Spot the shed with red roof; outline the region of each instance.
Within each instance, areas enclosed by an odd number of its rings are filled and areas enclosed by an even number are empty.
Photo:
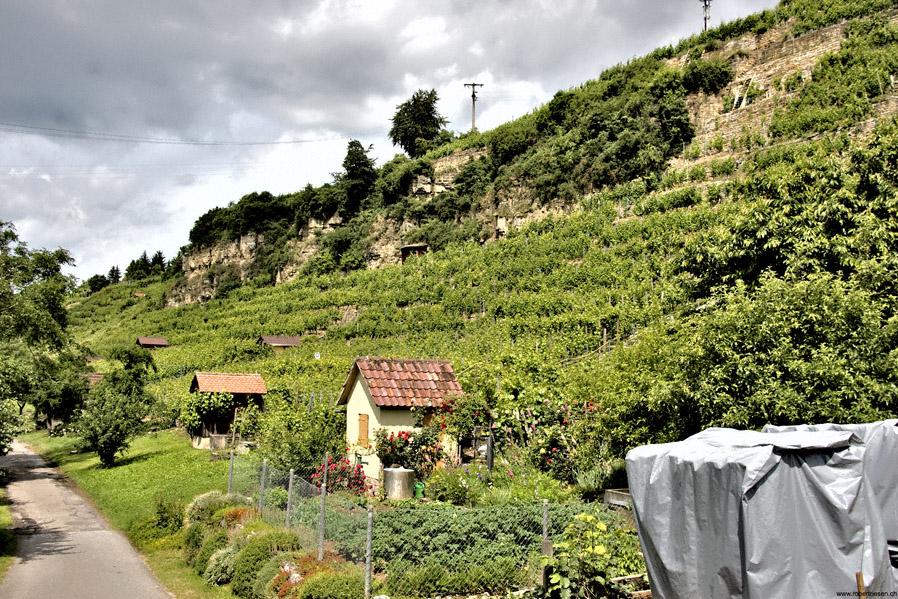
[[[190,392],[203,393],[227,393],[233,395],[233,403],[225,414],[214,417],[205,417],[198,429],[189,431],[194,437],[194,446],[205,446],[212,437],[226,435],[230,432],[239,410],[243,410],[252,405],[257,406],[260,410],[264,409],[264,396],[268,392],[261,375],[257,374],[196,372],[190,387]]]
[[[375,479],[378,475],[382,464],[373,451],[374,432],[381,428],[391,432],[409,431],[415,428],[415,416],[412,408],[439,407],[447,397],[461,397],[463,392],[449,361],[433,359],[405,359],[362,357],[355,359],[339,397],[337,404],[346,406],[346,442],[364,466],[365,475]]]

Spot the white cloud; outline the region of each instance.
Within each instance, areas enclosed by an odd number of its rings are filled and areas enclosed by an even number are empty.
[[[427,52],[448,44],[450,40],[450,35],[446,30],[447,26],[446,19],[442,17],[422,17],[409,22],[399,34],[400,39],[407,40],[403,46],[403,51],[411,54]]]

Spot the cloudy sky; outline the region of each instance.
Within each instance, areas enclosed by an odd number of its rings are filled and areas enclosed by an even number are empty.
[[[578,85],[610,66],[698,32],[702,25],[702,6],[699,0],[164,0],[129,2],[116,0],[2,0],[0,10],[0,221],[12,221],[28,246],[70,249],[78,263],[70,272],[83,280],[116,264],[123,268],[141,252],[161,250],[171,258],[184,243],[196,218],[213,207],[226,205],[253,191],[289,192],[330,181],[340,167],[350,138],[373,145],[372,155],[381,165],[399,151],[386,139],[393,113],[416,89],[437,89],[440,113],[450,120],[449,129],[460,132],[470,129],[470,82],[482,83],[477,104],[477,127],[483,131],[524,114],[549,100],[556,91]],[[776,0],[713,0],[712,26],[774,6]]]

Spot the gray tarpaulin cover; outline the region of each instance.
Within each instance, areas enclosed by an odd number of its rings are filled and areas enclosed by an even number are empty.
[[[628,453],[626,462],[633,509],[654,597],[664,599],[697,598],[743,598],[752,599],[833,597],[856,589],[855,572],[863,572],[868,591],[891,592],[896,588],[889,561],[881,511],[865,468],[866,445],[861,435],[849,430],[798,430],[767,432],[710,429],[677,443],[641,446]]]
[[[761,432],[823,431],[828,430],[849,431],[861,438],[865,445],[864,460],[866,480],[870,485],[881,512],[883,528],[894,553],[898,554],[898,418],[885,421],[859,424],[831,424],[776,426],[767,425]],[[895,585],[898,589],[898,567],[893,567],[892,571]]]

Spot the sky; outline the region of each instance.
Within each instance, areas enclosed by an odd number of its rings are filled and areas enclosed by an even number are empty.
[[[115,0],[2,0],[0,10],[0,221],[12,222],[29,248],[69,249],[77,264],[66,271],[82,280],[118,265],[122,270],[142,252],[161,251],[170,259],[188,242],[188,233],[199,215],[259,190],[281,195],[334,180],[351,139],[360,140],[380,166],[402,150],[389,142],[388,133],[396,107],[419,89],[438,91],[438,111],[449,120],[448,129],[461,133],[471,128],[471,91],[464,83],[481,83],[476,104],[477,129],[485,131],[533,111],[556,93],[597,77],[604,69],[702,31],[703,11],[701,0],[155,0],[146,3]],[[775,6],[776,0],[712,0],[711,26]]]

